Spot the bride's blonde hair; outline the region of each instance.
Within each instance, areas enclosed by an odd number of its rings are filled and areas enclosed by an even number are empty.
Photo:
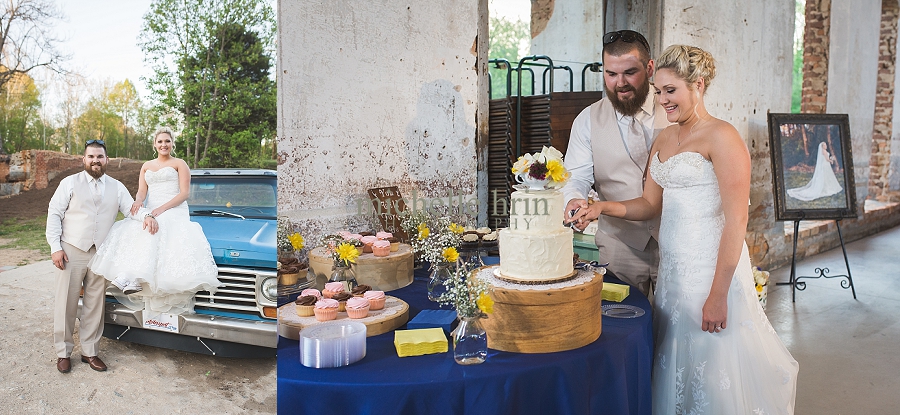
[[[715,60],[710,53],[698,47],[685,45],[673,45],[668,47],[656,61],[656,70],[664,69],[670,69],[687,83],[689,88],[693,89],[696,81],[701,78],[704,80],[704,95],[716,74]]]

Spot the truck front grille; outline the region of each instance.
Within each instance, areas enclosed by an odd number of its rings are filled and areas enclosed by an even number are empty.
[[[214,295],[206,291],[199,291],[195,297],[195,309],[199,310],[224,311],[229,311],[243,313],[251,313],[261,317],[261,311],[256,298],[256,291],[257,277],[267,274],[258,270],[250,270],[238,268],[231,268],[219,267],[218,279],[225,285],[218,288]],[[274,272],[270,273],[274,276]]]

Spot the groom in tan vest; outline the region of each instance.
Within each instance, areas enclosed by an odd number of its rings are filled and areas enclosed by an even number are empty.
[[[122,183],[105,174],[107,163],[105,143],[101,140],[91,140],[86,143],[83,160],[85,170],[62,179],[49,204],[46,232],[47,240],[51,247],[52,262],[58,269],[54,308],[54,347],[58,356],[57,369],[64,374],[71,370],[70,356],[74,347],[73,333],[80,290],[84,289],[79,331],[82,351],[81,361],[97,371],[104,371],[108,368],[98,356],[98,345],[103,329],[106,280],[86,268],[97,248],[103,241],[115,221],[118,211],[134,220],[143,220],[144,228],[154,235],[159,228],[154,216],[143,208],[136,216],[129,215],[134,200]]]
[[[567,202],[565,217],[578,230],[582,230],[590,222],[585,217],[588,191],[593,187],[599,195],[599,199],[616,201],[633,199],[642,195],[643,180],[649,156],[648,151],[658,134],[669,124],[664,110],[657,102],[655,93],[650,94],[654,63],[650,58],[649,44],[641,34],[630,30],[622,30],[605,34],[603,38],[603,59],[605,98],[585,109],[574,119],[564,165],[573,175],[562,191]],[[595,239],[601,261],[609,261],[609,271],[650,297],[656,279],[658,263],[658,249],[657,240],[659,219],[648,221],[630,221],[601,215]],[[571,215],[577,209],[583,210]]]

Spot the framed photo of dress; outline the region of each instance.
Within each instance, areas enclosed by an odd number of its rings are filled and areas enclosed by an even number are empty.
[[[792,114],[768,113],[776,220],[782,221],[857,218],[857,211],[848,114]]]

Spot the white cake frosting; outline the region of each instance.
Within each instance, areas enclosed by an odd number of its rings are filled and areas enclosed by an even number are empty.
[[[515,280],[530,282],[552,281],[569,276],[573,273],[573,231],[563,225],[563,195],[557,190],[531,191],[515,191],[510,197],[510,227],[499,231],[500,272],[503,277]]]

